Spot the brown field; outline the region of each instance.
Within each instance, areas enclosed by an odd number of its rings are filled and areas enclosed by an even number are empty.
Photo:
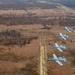
[[[30,43],[30,44],[23,45],[22,47],[19,45],[10,46],[10,45],[8,46],[0,45],[0,75],[11,75],[9,74],[14,75],[12,74],[17,75],[38,75],[38,71],[39,61],[38,62],[39,52],[39,37],[42,35],[45,36],[46,43],[47,47],[48,57],[52,57],[53,52],[54,53],[58,55],[56,56],[60,56],[65,55],[68,60],[68,62],[67,63],[61,62],[65,65],[62,67],[60,66],[54,62],[52,62],[48,61],[48,74],[51,75],[74,75],[75,73],[75,57],[74,59],[75,55],[74,56],[75,52],[75,39],[74,41],[75,37],[74,39],[75,35],[73,31],[73,33],[68,33],[67,31],[63,30],[63,27],[61,26],[62,27],[58,26],[51,26],[50,25],[51,29],[43,29],[42,30],[43,26],[38,24],[39,25],[34,24],[36,25],[27,25],[23,26],[23,25],[14,26],[10,26],[0,25],[0,31],[7,30],[7,29],[11,30],[13,29],[18,31],[23,34],[23,35],[28,37],[33,36],[37,36],[38,38],[38,39],[33,39]],[[58,42],[57,43],[66,45],[68,48],[68,50],[63,52],[64,53],[61,53],[56,50],[51,48],[52,45],[54,45],[54,42]],[[59,32],[66,33],[70,35],[70,39],[69,39],[66,41],[65,41],[61,39],[56,36]],[[74,40],[73,42],[70,40]],[[75,26],[71,27],[74,28],[74,27]]]
[[[6,14],[10,15],[11,14],[20,16],[21,15],[25,15],[29,13],[36,14],[38,16],[58,16],[56,15],[61,16],[65,16],[70,15],[68,14],[73,13],[75,16],[75,12],[74,14],[75,10],[72,12],[70,10],[70,13],[66,10],[63,9],[64,11],[63,13],[62,9],[62,7],[59,8],[61,9],[43,9],[39,8],[35,9],[21,10],[11,10],[13,9],[9,10],[0,10],[0,15],[8,15]]]
[[[37,8],[25,10],[0,10],[0,44],[0,75],[39,75],[39,56],[39,40],[40,36],[44,36],[46,42],[47,52],[48,58],[53,56],[51,55],[54,53],[58,56],[62,56],[64,55],[68,61],[66,63],[62,62],[64,66],[62,67],[60,66],[56,63],[52,61],[48,61],[47,63],[48,75],[75,75],[75,32],[72,32],[70,33],[65,30],[63,30],[64,26],[66,25],[74,29],[75,29],[75,11],[74,9],[72,14],[72,11],[68,12],[68,10],[66,10],[66,8],[61,9],[62,7],[55,9],[45,9]],[[54,45],[55,41],[56,42],[61,45],[66,45],[68,49],[62,53],[56,50],[57,49],[52,49],[51,46]],[[64,34],[67,34],[71,37],[65,41],[57,36],[58,32],[59,34],[60,32]],[[70,21],[70,22],[68,25],[65,21],[65,17],[67,22]],[[26,20],[28,20],[25,24],[23,23]],[[51,24],[49,23],[47,24],[46,22],[51,22]],[[27,22],[30,21],[32,21],[28,24]],[[20,20],[20,24],[16,23],[19,22]],[[40,23],[37,23],[37,19],[38,21]],[[26,16],[28,16],[29,17],[24,17]],[[63,22],[63,20],[64,21],[64,25]],[[72,24],[72,26],[69,25]],[[25,19],[24,21],[23,18]],[[17,36],[15,35],[18,34]],[[16,17],[14,17],[15,15]],[[22,19],[23,21],[22,23]],[[16,22],[14,21],[18,21]],[[62,23],[60,23],[61,21]],[[33,20],[32,19],[33,17]],[[33,21],[34,20],[34,23]],[[39,21],[40,20],[42,21]],[[59,21],[60,19],[60,22]],[[31,23],[33,24],[30,24]],[[16,20],[15,19],[16,18]]]

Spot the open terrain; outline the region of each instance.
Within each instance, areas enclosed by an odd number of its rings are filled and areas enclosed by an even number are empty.
[[[46,44],[47,46],[48,58],[53,56],[51,55],[54,53],[58,55],[56,56],[62,56],[64,55],[68,60],[68,62],[67,63],[61,62],[65,65],[62,67],[60,66],[54,62],[52,62],[48,61],[48,74],[55,75],[64,75],[68,74],[69,75],[73,75],[75,70],[75,53],[74,55],[75,51],[75,35],[73,31],[73,33],[69,33],[66,31],[62,29],[65,27],[61,26],[62,27],[58,26],[50,26],[50,29],[43,29],[43,26],[41,25],[37,26],[39,25],[28,25],[24,26],[20,25],[16,26],[2,26],[4,25],[0,26],[0,30],[2,30],[3,31],[8,29],[11,30],[13,29],[21,33],[22,35],[22,37],[26,37],[28,38],[32,37],[36,37],[38,38],[33,38],[31,41],[27,40],[31,43],[26,42],[26,44],[22,44],[20,43],[19,45],[19,41],[23,42],[21,41],[24,41],[19,38],[16,38],[17,39],[15,40],[20,40],[15,44],[11,42],[6,44],[3,44],[7,41],[8,42],[11,41],[9,40],[14,41],[15,38],[15,37],[10,36],[14,39],[10,39],[10,37],[9,38],[5,38],[7,39],[1,43],[1,42],[0,41],[1,46],[0,44],[0,75],[11,75],[9,74],[14,75],[12,74],[17,75],[25,75],[23,74],[32,75],[38,75],[38,70],[39,62],[38,57],[39,59],[39,38],[41,35],[45,36]],[[58,52],[56,49],[52,49],[51,46],[54,45],[55,41],[56,42],[59,44],[63,44],[67,46],[68,48],[68,50],[63,52],[63,53]],[[65,41],[62,39],[56,36],[59,32],[62,32],[67,34],[71,37],[69,39]],[[74,28],[74,27],[75,26],[71,27]],[[8,39],[8,41],[7,40]]]
[[[40,36],[44,36],[45,38],[47,50],[48,58],[51,57],[53,53],[57,54],[57,56],[62,56],[64,55],[68,61],[66,63],[62,62],[65,65],[62,67],[57,64],[57,63],[50,61],[47,62],[48,70],[48,75],[75,75],[75,32],[72,32],[70,33],[62,29],[66,26],[73,28],[75,31],[75,10],[62,5],[57,3],[58,4],[53,3],[49,3],[48,7],[42,8],[44,5],[46,6],[47,4],[41,4],[41,6],[38,4],[36,5],[32,4],[29,5],[33,7],[31,9],[27,4],[27,8],[24,8],[26,9],[15,7],[18,9],[11,9],[12,7],[7,9],[7,8],[4,9],[2,6],[2,9],[0,11],[0,75],[39,75],[39,42],[40,44],[39,40]],[[61,53],[55,49],[52,49],[51,46],[54,45],[55,41],[56,42],[59,44],[63,44],[67,46],[68,48],[68,50],[67,50],[62,53]],[[57,36],[58,32],[59,34],[61,32],[65,34],[67,34],[71,37],[65,41]],[[6,7],[8,4],[8,7],[10,4],[5,3]],[[53,7],[50,7],[50,5],[53,5]]]

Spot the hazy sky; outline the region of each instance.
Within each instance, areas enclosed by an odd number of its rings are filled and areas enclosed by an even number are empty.
[[[71,7],[75,7],[75,0],[44,0],[46,1],[58,2],[67,6]],[[40,1],[38,0],[0,0],[1,1],[3,2],[8,1]],[[43,0],[39,0],[42,1],[43,1]]]

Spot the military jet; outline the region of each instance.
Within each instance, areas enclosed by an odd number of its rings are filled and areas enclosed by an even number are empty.
[[[53,57],[49,58],[48,61],[54,61],[61,66],[63,66],[63,65],[60,61],[68,62],[67,61],[67,60],[64,56],[62,57],[57,57],[56,54],[53,54]]]
[[[65,28],[63,28],[69,32],[73,32],[74,30],[71,28],[69,28],[65,26]]]
[[[69,36],[65,34],[59,33],[58,36],[65,40],[68,40],[66,39],[70,37]]]
[[[56,42],[54,46],[51,47],[54,48],[55,48],[61,52],[63,52],[63,50],[61,49],[67,50],[67,48],[63,45],[58,45]]]

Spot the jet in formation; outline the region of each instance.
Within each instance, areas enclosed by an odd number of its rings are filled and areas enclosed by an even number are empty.
[[[69,36],[65,34],[59,33],[58,36],[65,40],[68,40],[66,39],[70,37]]]
[[[61,49],[67,50],[67,48],[63,45],[58,45],[56,42],[54,46],[51,47],[54,48],[55,48],[61,52],[63,52],[63,50]]]
[[[71,28],[65,26],[65,28],[63,28],[69,32],[73,32],[74,30]]]
[[[56,54],[53,54],[53,57],[49,58],[48,61],[54,61],[61,66],[63,66],[63,65],[60,61],[68,62],[67,61],[67,60],[64,56],[62,57],[57,57]]]

